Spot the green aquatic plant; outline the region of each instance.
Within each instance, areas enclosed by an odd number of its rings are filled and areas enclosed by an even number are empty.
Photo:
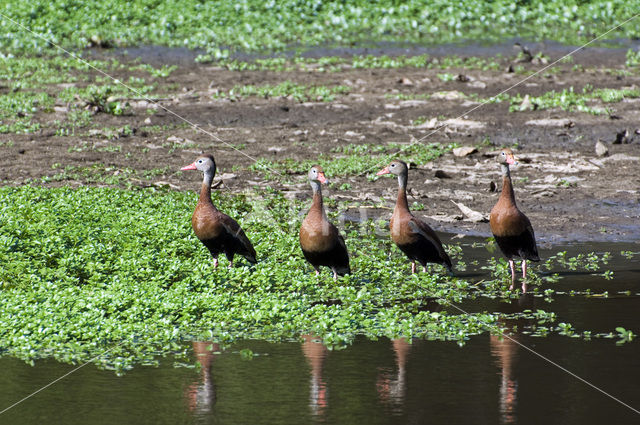
[[[635,67],[639,65],[640,65],[640,51],[635,51],[632,49],[628,49],[626,53],[626,61],[625,63],[627,67]]]
[[[635,88],[629,89],[612,89],[606,88],[598,89],[594,89],[590,86],[586,86],[581,93],[575,90],[571,87],[560,92],[553,91],[547,92],[540,96],[528,98],[532,108],[542,110],[552,108],[558,108],[562,110],[584,112],[596,115],[609,113],[605,108],[597,106],[593,106],[590,102],[598,99],[604,103],[614,103],[619,102],[626,98],[636,98],[640,97],[640,90]],[[510,97],[511,106],[510,111],[512,112],[521,110],[521,106],[524,99],[520,94]]]
[[[408,276],[402,271],[400,256],[389,256],[387,244],[380,244],[375,234],[361,234],[355,229],[347,229],[347,240],[353,252],[368,252],[367,256],[353,255],[353,269],[359,271],[335,283],[330,279],[316,279],[308,268],[297,246],[297,232],[289,230],[300,222],[283,196],[273,192],[232,197],[214,192],[214,203],[243,222],[260,255],[259,264],[250,269],[244,266],[213,270],[211,260],[192,234],[189,220],[196,194],[147,190],[87,189],[48,189],[25,187],[0,189],[0,207],[6,220],[0,230],[0,281],[1,319],[0,348],[6,353],[29,360],[51,356],[62,361],[77,361],[94,357],[109,348],[114,349],[96,361],[105,367],[122,369],[158,353],[171,353],[179,340],[200,337],[230,340],[237,338],[285,338],[309,331],[321,335],[328,343],[345,343],[360,333],[371,337],[401,335],[463,341],[470,335],[482,332],[496,317],[485,313],[462,315],[422,309],[432,299],[460,301],[468,283],[437,273]]]
[[[632,341],[635,337],[636,336],[633,332],[622,327],[616,327],[615,331],[619,334],[617,335],[619,339],[616,343],[617,345],[621,345],[628,342]]]
[[[14,0],[6,0],[3,5],[3,14],[36,33],[46,35],[46,39],[39,38],[4,17],[0,22],[0,33],[8,35],[0,38],[0,50],[4,52],[44,52],[53,50],[52,43],[59,43],[68,48],[82,49],[91,46],[109,47],[139,45],[162,45],[206,49],[212,57],[225,58],[234,50],[253,50],[297,48],[320,45],[346,45],[357,42],[399,41],[406,43],[432,43],[498,40],[515,37],[539,40],[552,39],[569,43],[584,42],[614,27],[635,13],[635,3],[622,0],[524,2],[515,6],[512,2],[501,0],[489,3],[477,0],[461,3],[415,0],[399,3],[391,0],[302,2],[291,0],[276,2],[257,1],[203,3],[198,0],[186,0],[179,3],[157,0],[151,8],[146,0],[106,3],[95,0],[71,3],[61,0],[35,0],[27,3]],[[612,40],[637,37],[640,33],[636,25],[622,25],[606,35]]]
[[[382,223],[371,221],[342,226],[351,254],[352,274],[333,282],[327,272],[317,279],[299,251],[297,230],[308,202],[287,201],[281,193],[270,189],[233,195],[213,191],[214,204],[237,219],[255,244],[259,261],[257,265],[213,268],[210,256],[193,235],[190,218],[197,194],[151,189],[124,190],[111,188],[49,189],[25,186],[0,188],[0,210],[3,220],[0,229],[0,323],[0,352],[32,362],[48,356],[64,362],[92,361],[101,367],[123,371],[137,364],[154,364],[156,356],[185,353],[183,340],[204,339],[225,343],[239,339],[256,338],[277,341],[312,332],[332,347],[347,344],[360,334],[369,338],[390,337],[422,338],[463,342],[473,335],[502,328],[499,320],[511,318],[537,319],[527,331],[538,336],[556,333],[571,336],[583,334],[569,325],[554,325],[557,313],[540,310],[509,315],[482,308],[458,307],[461,303],[481,297],[507,300],[517,296],[505,290],[509,274],[504,261],[491,260],[481,266],[495,270],[496,282],[472,282],[446,274],[440,266],[430,266],[430,273],[408,275],[404,258],[385,236],[381,240]],[[547,266],[576,263],[576,268],[604,260],[606,255],[586,255],[575,260],[559,253]],[[450,249],[454,260],[460,258],[461,248],[451,244]],[[531,294],[538,297],[546,287],[534,286]]]

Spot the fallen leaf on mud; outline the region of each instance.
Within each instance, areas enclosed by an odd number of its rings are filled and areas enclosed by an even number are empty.
[[[605,161],[640,161],[640,157],[635,156],[631,156],[623,153],[618,153],[620,154],[615,154],[601,160],[604,162]]]
[[[399,84],[407,86],[412,86],[414,85],[413,81],[406,77],[404,77],[399,80],[398,81]]]
[[[424,123],[417,126],[416,127],[416,128],[425,129],[434,129],[438,125],[438,121],[437,118],[432,118],[431,120],[424,122]]]
[[[345,137],[350,138],[357,138],[361,140],[365,138],[365,136],[359,133],[352,131],[346,131],[344,134]]]
[[[407,100],[399,102],[399,105],[403,107],[411,107],[427,105],[429,103],[428,101],[420,100]]]
[[[486,83],[482,82],[483,81],[475,80],[477,81],[472,81],[467,84],[467,86],[473,88],[484,89],[487,87]]]
[[[468,146],[466,147],[462,147],[454,148],[453,150],[453,154],[457,157],[465,157],[473,153],[477,152],[477,148]]]
[[[180,189],[180,187],[169,182],[165,181],[158,181],[153,183],[153,186],[158,187],[167,187],[176,190]]]
[[[488,222],[488,218],[483,214],[477,211],[472,210],[461,203],[457,203],[452,200],[451,202],[455,204],[461,211],[467,219],[473,222]]]
[[[519,111],[523,111],[532,110],[534,109],[533,104],[531,103],[529,95],[527,93],[524,98],[519,107]]]
[[[473,79],[468,76],[463,74],[458,74],[458,76],[456,77],[458,81],[463,82],[468,82],[472,80]]]
[[[468,129],[479,129],[485,127],[485,123],[477,121],[460,119],[450,119],[443,122],[442,124],[448,127],[457,128],[462,127]]]
[[[441,222],[446,222],[451,223],[463,220],[463,216],[457,215],[434,215],[432,216],[425,216],[427,217],[434,220],[434,221]]]
[[[533,192],[530,194],[535,198],[547,197],[551,197],[556,194],[556,190],[548,188],[544,188]]]
[[[237,175],[232,173],[223,173],[220,177],[219,175],[219,179],[224,180],[229,180],[236,179],[237,177]]]
[[[269,152],[278,153],[285,150],[285,148],[277,146],[271,146],[273,147],[269,147],[268,150]]]
[[[544,119],[532,120],[525,122],[525,125],[530,125],[550,127],[565,127],[569,128],[574,126],[575,124],[574,122],[568,119],[564,118],[565,119]]]
[[[330,105],[331,110],[332,109],[334,109],[347,110],[352,108],[347,105],[346,105],[338,103],[334,103]]]
[[[441,91],[434,93],[431,97],[432,99],[443,100],[457,100],[466,98],[466,96],[462,93],[458,91]]]
[[[386,117],[379,117],[373,121],[372,122],[373,124],[380,125],[390,128],[395,129],[401,128],[400,129],[406,130],[406,127],[403,126],[396,123],[392,121],[385,121],[384,118]]]
[[[608,155],[609,151],[606,145],[600,141],[597,141],[595,145],[595,149],[596,155],[600,157]]]

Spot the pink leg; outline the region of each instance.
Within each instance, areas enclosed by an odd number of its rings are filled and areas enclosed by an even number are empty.
[[[318,277],[320,273],[318,269],[315,269],[315,273],[316,277]]]
[[[511,270],[512,281],[511,285],[509,289],[512,290],[514,289],[515,281],[516,281],[515,272],[515,264],[513,259],[509,259],[510,270]]]
[[[213,262],[214,266],[214,268],[217,268],[219,263],[217,258],[214,258]]]
[[[333,277],[334,281],[337,281],[338,275],[336,271],[334,269],[333,272]]]
[[[233,261],[230,261],[228,267],[230,269],[232,269],[233,265]]]
[[[423,266],[423,272],[426,273],[427,271],[427,267],[426,266],[427,265]]]
[[[411,273],[414,274],[416,273],[416,265],[415,261],[412,261],[411,266]]]
[[[526,261],[524,258],[522,261],[522,271],[523,275],[522,276],[523,280],[522,287],[522,292],[525,293],[527,292],[527,290],[526,273],[527,269]]]

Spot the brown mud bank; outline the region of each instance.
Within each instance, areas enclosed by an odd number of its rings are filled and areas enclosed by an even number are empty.
[[[251,166],[257,161],[313,161],[321,156],[326,162],[345,155],[338,150],[346,145],[367,144],[375,157],[374,146],[386,144],[436,143],[476,148],[476,152],[459,157],[451,151],[431,162],[414,164],[409,175],[409,202],[414,205],[414,213],[423,217],[438,231],[467,235],[490,236],[488,223],[482,221],[498,198],[500,187],[499,169],[492,155],[501,146],[513,146],[520,162],[512,171],[518,205],[530,218],[540,242],[551,244],[573,241],[640,241],[640,98],[626,98],[611,104],[589,99],[589,105],[607,109],[601,114],[526,105],[511,113],[509,100],[482,105],[482,101],[508,89],[508,94],[535,97],[553,91],[593,89],[632,90],[640,88],[640,70],[625,65],[624,49],[586,49],[570,61],[564,61],[529,78],[564,53],[551,50],[542,61],[516,59],[514,50],[505,48],[497,69],[449,68],[356,69],[347,66],[331,73],[312,69],[288,71],[233,71],[217,65],[194,63],[179,56],[176,70],[159,83],[158,91],[168,93],[157,102],[208,132],[196,131],[176,116],[134,95],[129,99],[130,113],[120,116],[96,112],[87,128],[77,129],[73,135],[60,136],[46,124],[66,119],[68,105],[58,105],[54,112],[39,112],[36,118],[43,124],[43,130],[28,135],[0,134],[0,182],[5,185],[39,184],[52,186],[71,185],[159,186],[177,190],[195,190],[198,184],[192,175],[179,173],[179,168],[191,162],[201,151],[214,153],[222,180],[219,189],[238,193],[251,188],[271,187],[294,199],[310,199],[305,171],[274,176]],[[396,181],[368,177],[388,164],[381,162],[378,168],[359,175],[333,175],[325,196],[338,201],[328,209],[341,211],[347,220],[376,217],[389,218],[396,194]],[[328,102],[314,99],[299,100],[292,96],[219,96],[241,86],[276,85],[287,81],[305,87],[347,87],[347,92]],[[478,213],[477,217],[463,214],[459,204]],[[596,154],[596,142],[601,142],[608,152]],[[122,71],[114,76],[124,81],[130,76]]]

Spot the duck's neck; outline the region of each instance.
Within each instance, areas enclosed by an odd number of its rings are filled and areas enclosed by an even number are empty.
[[[503,182],[501,195],[501,199],[502,199],[515,205],[515,198],[508,164],[501,164],[501,170],[503,178]]]
[[[395,208],[395,212],[396,211],[404,210],[409,211],[408,202],[406,193],[407,179],[407,174],[399,174],[398,177],[398,187],[399,185],[397,200]]]
[[[204,172],[204,176],[201,188],[199,199],[198,203],[207,203],[213,205],[211,198],[211,187],[215,173],[215,170],[208,170]]]
[[[321,186],[320,182],[316,181],[311,181],[310,184],[312,188],[313,194],[313,198],[312,203],[311,210],[319,210],[324,217],[325,215],[323,204],[323,199],[321,190]]]

